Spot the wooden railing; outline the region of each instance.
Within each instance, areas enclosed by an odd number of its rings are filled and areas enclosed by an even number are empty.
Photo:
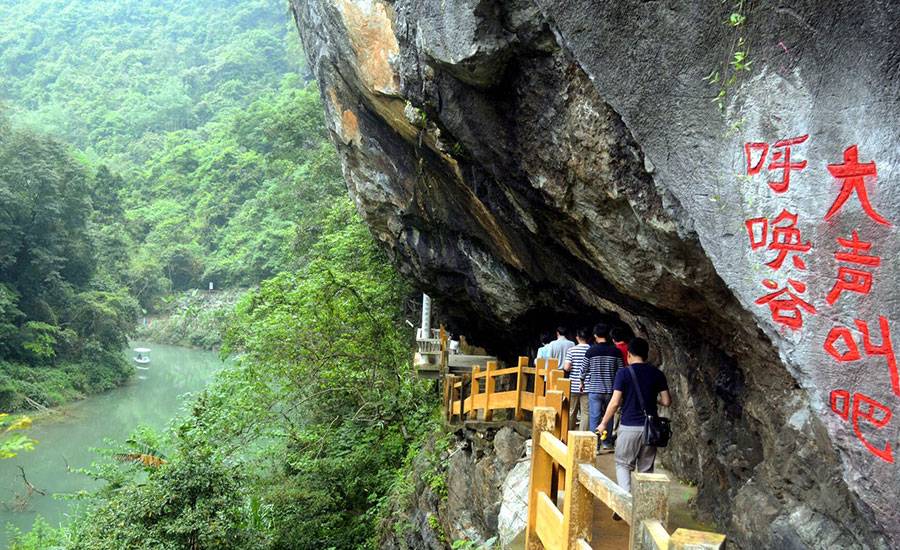
[[[535,367],[530,367],[528,357],[520,357],[515,368],[497,369],[496,362],[489,362],[483,370],[476,366],[471,374],[445,376],[444,403],[448,422],[459,419],[492,421],[494,411],[506,409],[513,411],[515,419],[524,420],[526,411],[532,412],[532,460],[526,540],[526,550],[590,550],[591,530],[595,498],[620,516],[629,526],[629,550],[709,550],[725,548],[725,535],[677,528],[671,535],[667,532],[669,478],[662,474],[632,473],[632,493],[628,493],[594,466],[597,449],[597,435],[590,432],[568,431],[569,415],[570,381],[562,376],[555,359],[538,359]]]
[[[533,412],[533,451],[526,542],[526,550],[548,549],[553,550],[589,550],[595,497],[629,524],[629,550],[707,550],[724,548],[725,536],[721,534],[681,529],[670,535],[667,530],[669,481],[667,476],[660,474],[633,473],[631,495],[595,468],[594,461],[597,450],[597,435],[591,432],[571,431],[565,443],[558,436],[560,419],[568,416],[553,407],[537,407]],[[559,487],[564,487],[562,509],[558,508]]]
[[[452,375],[446,377],[444,392],[445,409],[448,422],[455,418],[475,420],[480,416],[483,421],[492,421],[494,411],[506,409],[513,411],[515,419],[523,420],[525,411],[533,411],[536,407],[549,406],[561,411],[570,398],[570,383],[558,366],[557,359],[538,359],[535,367],[529,366],[529,358],[520,356],[516,367],[497,369],[497,362],[488,362],[484,370],[476,366],[470,374],[460,376]],[[564,426],[567,430],[568,415],[564,415]],[[508,379],[508,384],[500,383],[503,378]],[[507,386],[512,389],[496,390]]]

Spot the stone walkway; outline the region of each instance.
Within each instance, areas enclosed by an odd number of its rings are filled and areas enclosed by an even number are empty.
[[[594,519],[591,546],[595,550],[627,550],[629,527],[624,521],[612,521],[612,511],[595,499]],[[670,487],[669,510],[669,522],[668,529],[670,533],[679,528],[685,528],[703,530],[716,530],[711,526],[702,524],[696,518],[690,503],[696,495],[696,489],[676,481],[673,475],[669,475],[673,480]],[[595,465],[600,471],[611,479],[615,480],[615,472],[614,455],[610,453],[598,455]],[[658,473],[668,473],[664,469],[656,468]]]
[[[678,481],[668,472],[661,468],[657,468],[657,473],[667,473],[672,480],[670,488],[668,529],[670,533],[679,528],[685,528],[699,530],[715,531],[714,526],[701,523],[696,517],[691,503],[696,495],[696,489]],[[629,525],[623,521],[613,521],[611,510],[595,499],[595,503],[591,547],[595,550],[628,550]],[[596,456],[595,466],[605,475],[611,479],[615,480],[614,454],[609,453]],[[509,550],[524,550],[524,532],[509,545]]]

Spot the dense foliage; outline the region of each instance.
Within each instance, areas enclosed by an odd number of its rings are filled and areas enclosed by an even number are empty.
[[[296,74],[302,54],[282,0],[118,1],[78,0],[61,5],[50,0],[21,0],[0,6],[0,98],[7,102],[13,121],[59,137],[81,149],[86,164],[109,164],[102,196],[121,201],[127,222],[126,231],[106,231],[106,238],[123,240],[129,249],[127,264],[129,288],[145,310],[153,312],[170,291],[195,288],[249,286],[297,263],[293,250],[305,250],[315,237],[307,208],[342,191],[340,174],[326,143],[317,92]]]
[[[0,121],[0,205],[5,210],[0,229],[0,407],[49,406],[124,382],[130,370],[119,353],[140,314],[170,313],[171,292],[204,287],[213,282],[217,288],[249,287],[283,270],[303,265],[305,251],[315,241],[323,208],[344,192],[337,163],[326,139],[316,89],[294,73],[302,54],[281,0],[120,1],[78,0],[62,4],[45,0],[22,0],[0,5],[0,94],[11,120]],[[211,348],[219,343],[220,322],[192,323],[192,332],[213,329],[190,342]],[[222,320],[216,311],[204,315],[211,321]]]
[[[160,147],[169,131],[199,128],[230,108],[240,107],[272,90],[292,67],[291,60],[301,59],[286,13],[287,5],[277,0],[116,0],[80,0],[61,3],[51,0],[13,0],[0,7],[0,95],[10,101],[19,118],[49,131],[78,147],[105,156],[125,156],[138,166]]]
[[[148,316],[147,330],[176,331],[191,344],[214,345],[213,329],[226,322],[224,353],[237,358],[163,435],[140,430],[90,471],[107,485],[84,500],[83,514],[60,529],[39,521],[12,543],[18,549],[59,547],[75,549],[355,548],[376,546],[376,529],[418,440],[432,429],[434,401],[425,384],[408,375],[412,341],[400,310],[410,292],[377,247],[346,196],[336,156],[327,139],[316,87],[297,74],[298,42],[281,0],[169,0],[73,1],[19,0],[0,6],[0,89],[16,131],[3,122],[0,150],[3,213],[0,222],[0,359],[5,358],[3,383],[38,403],[53,404],[82,388],[119,382],[96,366],[116,357],[136,318]],[[226,296],[243,295],[232,312],[225,313]],[[204,291],[209,281],[229,292],[210,295]],[[142,456],[142,461],[121,463],[121,456]],[[35,132],[57,135],[68,147]],[[168,322],[154,318],[172,312]]]
[[[177,290],[204,287],[209,280],[219,287],[250,286],[285,269],[298,265],[303,256],[293,252],[306,250],[314,240],[321,210],[335,197],[346,194],[334,153],[326,139],[318,95],[314,85],[303,85],[296,76],[285,77],[279,88],[251,103],[246,110],[231,112],[206,126],[202,133],[187,131],[172,132],[144,166],[125,198],[134,232],[143,242],[139,264],[155,270]],[[134,288],[144,305],[150,308],[158,294]]]
[[[245,288],[213,292],[194,290],[182,292],[165,300],[158,314],[138,324],[135,334],[135,340],[211,350],[218,349],[221,345],[224,328],[233,315],[236,304],[245,293]]]
[[[190,416],[176,423],[169,437],[142,445],[164,448],[168,463],[161,466],[131,466],[132,475],[142,472],[148,477],[130,477],[117,470],[103,469],[101,476],[110,481],[92,512],[62,531],[43,528],[19,539],[18,549],[65,542],[65,547],[90,549],[147,548],[375,548],[378,524],[413,443],[433,429],[435,399],[428,386],[409,375],[410,332],[403,328],[401,307],[407,293],[345,198],[328,213],[320,240],[311,248],[309,265],[297,272],[280,274],[244,298],[226,335],[227,351],[241,351],[240,359],[194,402]]]
[[[27,131],[17,131],[0,122],[0,407],[7,410],[21,407],[25,402],[52,405],[82,393],[107,389],[122,382],[131,370],[119,354],[137,314],[137,305],[124,286],[123,273],[116,268],[125,253],[122,242],[109,234],[121,229],[123,212],[115,199],[94,200],[108,182],[109,172],[103,169],[91,173],[58,142]]]

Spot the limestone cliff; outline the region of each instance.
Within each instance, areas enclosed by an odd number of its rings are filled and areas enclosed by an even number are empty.
[[[523,532],[527,514],[527,477],[530,459],[524,459],[526,440],[530,435],[527,425],[516,422],[501,424],[470,424],[445,434],[436,434],[426,443],[410,467],[405,493],[395,495],[388,518],[381,530],[380,547],[387,550],[441,550],[458,540],[484,541],[497,536],[501,504],[505,497],[515,503],[511,517],[505,519],[516,528],[511,538]],[[515,480],[524,481],[525,489],[503,495],[503,489],[510,473],[521,460],[524,464],[525,475],[518,475]]]
[[[799,1],[787,5],[741,2],[737,7],[695,0],[602,2],[541,0],[481,1],[291,0],[308,58],[320,86],[350,191],[362,215],[404,273],[437,298],[444,311],[490,346],[510,346],[548,320],[586,312],[619,316],[649,338],[675,392],[676,439],[663,458],[677,473],[699,483],[700,503],[742,548],[884,548],[900,545],[900,473],[894,455],[900,420],[891,418],[900,390],[887,330],[898,320],[897,225],[900,221],[898,113],[900,109],[900,5],[891,2]]]

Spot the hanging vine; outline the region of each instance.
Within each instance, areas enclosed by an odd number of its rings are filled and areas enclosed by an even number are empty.
[[[746,23],[749,10],[749,1],[740,0],[732,6],[732,12],[723,23],[733,31],[730,38],[731,43],[721,64],[710,71],[710,73],[702,79],[710,84],[718,87],[718,93],[712,100],[724,114],[729,93],[736,85],[744,74],[750,71],[753,62],[750,58],[749,44],[746,37]]]

